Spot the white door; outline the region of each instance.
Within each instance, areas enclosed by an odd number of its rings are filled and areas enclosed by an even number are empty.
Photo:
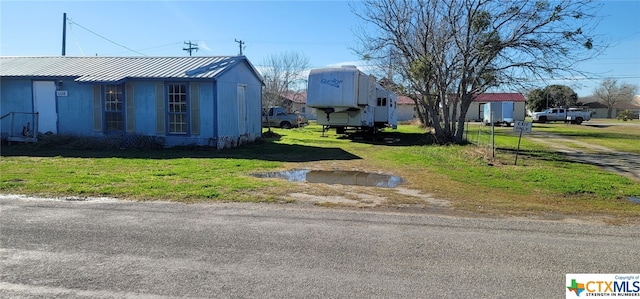
[[[56,87],[54,81],[33,81],[33,94],[34,112],[38,112],[38,132],[43,133],[50,132],[57,133],[57,119],[58,121],[56,105]]]
[[[389,101],[389,110],[388,123],[393,129],[397,129],[398,115],[397,117],[398,111],[398,105],[397,96],[393,95],[390,92]]]
[[[241,135],[247,134],[247,122],[248,120],[247,116],[247,112],[246,85],[239,84],[241,85],[237,85],[237,92],[238,114],[238,134]]]

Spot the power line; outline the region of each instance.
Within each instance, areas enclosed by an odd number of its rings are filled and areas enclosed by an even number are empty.
[[[161,45],[144,48],[137,50],[139,51],[143,51],[156,50],[162,48],[172,47],[172,48],[176,46],[176,45],[180,45],[182,42],[183,41],[179,41],[171,43]],[[105,55],[117,55],[128,52],[128,51],[124,52],[116,52],[108,53]]]
[[[70,24],[76,25],[81,28],[105,40],[109,42],[124,48],[132,52],[145,56],[148,56],[145,54],[137,51],[118,43],[107,38],[85,27],[81,25],[69,18],[67,18]]]
[[[75,34],[75,31],[73,31],[73,27],[71,26],[69,26],[69,31],[70,31],[72,36],[73,36],[74,41],[79,50],[83,57],[85,54],[81,47],[77,37]],[[71,23],[68,25],[72,25]]]

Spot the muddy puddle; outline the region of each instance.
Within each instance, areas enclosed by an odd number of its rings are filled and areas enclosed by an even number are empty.
[[[634,203],[640,204],[640,198],[636,197],[628,197],[628,200]]]
[[[393,188],[402,183],[402,177],[375,173],[371,173],[356,171],[332,171],[318,170],[298,169],[285,171],[256,173],[252,174],[254,177],[263,178],[276,178],[296,182],[322,183],[329,184],[351,185],[377,187]]]

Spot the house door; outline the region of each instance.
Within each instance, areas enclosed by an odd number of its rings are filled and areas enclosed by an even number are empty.
[[[237,92],[238,114],[238,134],[241,135],[247,134],[247,112],[246,85],[237,85]]]
[[[56,87],[54,81],[33,81],[33,94],[34,112],[38,112],[38,132],[44,133],[47,132],[57,133],[57,121],[58,121],[56,105]]]

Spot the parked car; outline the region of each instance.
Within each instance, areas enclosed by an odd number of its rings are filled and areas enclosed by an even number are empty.
[[[286,129],[289,129],[293,127],[300,127],[308,125],[308,119],[303,115],[299,113],[287,113],[285,108],[277,106],[270,108],[262,114],[262,127],[278,127]]]

